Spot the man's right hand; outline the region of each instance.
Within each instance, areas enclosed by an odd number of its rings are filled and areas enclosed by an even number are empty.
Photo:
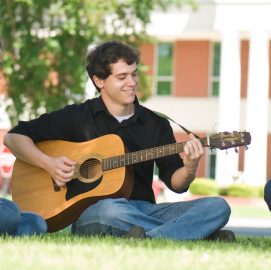
[[[55,157],[49,156],[40,150],[30,137],[24,135],[13,133],[7,133],[4,139],[4,143],[12,152],[17,158],[25,162],[38,167],[46,170],[50,174],[57,184],[59,186],[63,186],[72,179],[75,172],[75,168],[76,162],[71,160],[64,156],[59,157]]]
[[[66,183],[72,180],[75,172],[75,168],[76,162],[71,160],[68,158],[64,156],[60,157],[50,157],[45,169],[46,169],[55,181],[56,182],[58,186],[62,186],[66,185]]]

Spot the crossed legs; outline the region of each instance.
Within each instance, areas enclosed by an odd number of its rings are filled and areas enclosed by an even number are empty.
[[[76,223],[72,227],[72,233],[95,235],[102,235],[123,236],[132,226],[141,226],[146,232],[147,236],[154,238],[163,238],[179,240],[185,240],[202,239],[207,237],[227,224],[230,216],[230,207],[224,199],[217,197],[209,197],[184,202],[153,204],[149,202],[123,199],[108,199],[102,200],[91,206],[84,211]]]

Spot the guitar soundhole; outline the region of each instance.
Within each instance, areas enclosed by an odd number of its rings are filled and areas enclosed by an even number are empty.
[[[92,158],[85,160],[81,165],[79,170],[80,174],[83,178],[88,179],[94,178],[98,175],[101,174],[102,168],[101,163],[99,160]]]

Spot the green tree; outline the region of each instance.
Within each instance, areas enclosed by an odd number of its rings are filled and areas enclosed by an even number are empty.
[[[172,5],[193,4],[193,0],[110,0],[106,1],[101,0],[0,0],[0,38],[4,46],[4,57],[3,68],[9,80],[9,94],[14,104],[8,108],[13,124],[17,121],[26,109],[30,112],[30,118],[35,117],[45,111],[51,111],[70,103],[81,101],[84,97],[85,84],[87,77],[85,70],[85,64],[88,45],[115,38],[137,47],[148,39],[145,31],[147,25],[150,21],[150,12],[155,8],[160,8],[164,10]],[[140,65],[141,77],[141,86],[142,98],[147,98],[149,94],[146,77],[144,73],[144,67]]]

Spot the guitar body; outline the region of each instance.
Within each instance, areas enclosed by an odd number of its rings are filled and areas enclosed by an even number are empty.
[[[89,182],[86,176],[81,179],[79,175],[64,187],[59,188],[48,173],[44,170],[40,168],[32,166],[18,159],[15,161],[12,180],[12,195],[13,199],[19,206],[22,211],[32,211],[37,213],[43,217],[47,223],[49,232],[53,232],[62,229],[77,220],[80,215],[87,207],[101,199],[108,198],[124,197],[128,198],[133,188],[133,177],[131,168],[129,166],[103,171],[101,164],[102,159],[125,154],[125,147],[120,137],[116,135],[110,134],[86,142],[76,143],[58,140],[59,141],[47,141],[36,144],[43,152],[51,156],[66,156],[72,160],[77,161],[79,173],[80,167],[84,167],[84,162],[90,160],[91,166],[95,160],[93,169],[94,173],[90,173]]]

